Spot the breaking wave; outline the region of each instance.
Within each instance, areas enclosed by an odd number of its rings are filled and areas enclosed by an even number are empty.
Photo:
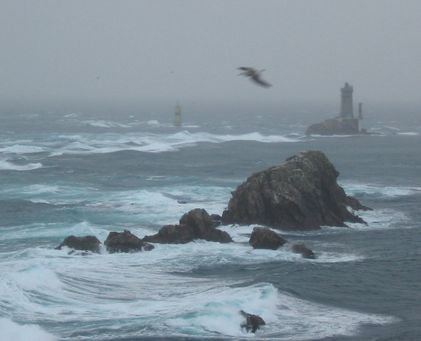
[[[18,165],[6,160],[0,160],[0,170],[5,170],[24,171],[28,171],[40,168],[41,168],[44,166],[40,163],[29,163],[22,165]]]
[[[0,322],[1,338],[6,341],[6,340],[21,341],[29,341],[27,340],[36,341],[55,341],[58,339],[56,337],[43,330],[40,326],[33,324],[18,324],[8,319],[0,317]]]

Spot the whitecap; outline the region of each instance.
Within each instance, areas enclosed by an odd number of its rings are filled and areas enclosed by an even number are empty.
[[[392,209],[378,209],[370,211],[358,211],[358,215],[366,221],[368,225],[357,223],[347,223],[352,229],[356,230],[365,231],[381,229],[408,228],[414,227],[412,225],[408,224],[410,220],[408,216],[403,212]]]
[[[197,129],[200,128],[200,125],[190,124],[183,124],[183,128],[193,129]]]
[[[397,135],[412,136],[417,136],[421,135],[417,132],[400,132],[398,133],[397,134]]]
[[[113,121],[101,120],[84,120],[86,121],[81,121],[81,123],[94,127],[107,128],[128,128],[132,127],[130,125],[117,122]]]
[[[36,341],[54,341],[58,339],[55,336],[43,330],[40,326],[33,324],[20,324],[16,323],[11,320],[4,318],[0,318],[0,324],[1,336],[3,340],[24,341],[29,341],[27,340]]]
[[[392,198],[402,196],[407,196],[419,193],[421,194],[421,187],[413,186],[391,186],[379,184],[362,183],[350,182],[345,182],[341,184],[345,189],[349,193],[354,196],[363,196],[367,195],[378,196],[389,198]]]
[[[247,287],[216,288],[203,295],[192,297],[192,306],[184,305],[181,315],[168,321],[167,325],[174,327],[183,335],[208,336],[215,335],[224,335],[234,337],[258,337],[262,339],[271,338],[272,335],[276,335],[276,340],[303,340],[324,338],[336,335],[355,335],[363,324],[384,324],[396,321],[393,317],[361,313],[306,301],[287,294],[280,293],[270,284],[261,283]],[[241,327],[243,319],[239,312],[241,310],[254,313],[262,317],[266,323],[255,335],[246,333]]]
[[[44,148],[37,146],[29,145],[15,144],[9,146],[0,148],[0,152],[7,153],[22,154],[26,154],[44,152],[45,150]]]
[[[144,133],[118,134],[112,133],[108,134],[82,135],[63,135],[59,137],[64,140],[64,144],[52,153],[52,155],[75,154],[109,153],[118,151],[129,150],[154,153],[169,152],[197,145],[199,143],[222,143],[234,141],[251,141],[263,143],[282,143],[301,142],[300,138],[294,138],[281,135],[263,135],[258,132],[234,135],[224,135],[201,132],[192,133],[185,130],[170,134],[160,134]]]
[[[169,335],[208,337],[224,335],[232,337],[251,337],[240,327],[242,320],[239,310],[261,315],[269,324],[257,333],[258,337],[269,338],[274,334],[283,335],[285,339],[310,339],[316,337],[327,337],[339,334],[350,335],[358,332],[360,326],[367,323],[383,324],[393,320],[389,317],[359,313],[306,301],[280,292],[270,284],[262,283],[244,286],[241,282],[227,279],[189,277],[188,272],[200,266],[210,266],[228,264],[258,264],[275,261],[310,262],[314,260],[306,260],[284,248],[277,250],[253,250],[247,242],[253,226],[220,227],[231,234],[236,243],[226,244],[198,241],[184,245],[156,244],[154,251],[137,254],[95,254],[83,257],[68,254],[67,250],[35,248],[9,253],[0,264],[0,289],[2,296],[0,303],[0,314],[13,309],[14,318],[23,319],[30,317],[55,322],[93,322],[98,329],[109,328],[110,320],[118,316],[119,323],[113,324],[113,329],[125,322],[140,328],[147,324],[150,336]],[[66,234],[82,235],[95,234],[103,242],[108,233],[107,229],[84,222],[68,228],[54,224],[42,228],[31,228],[36,235],[55,236]],[[315,262],[356,261],[346,255],[322,251]],[[129,230],[140,237],[155,232],[137,225]],[[92,326],[86,327],[81,323],[79,333]],[[3,235],[17,232],[9,229]],[[180,193],[173,188],[171,193]]]
[[[218,228],[230,234],[235,243],[225,248],[225,252],[223,259],[216,257],[213,260],[213,254],[208,257],[207,263],[213,264],[226,262],[227,263],[250,264],[258,264],[270,262],[277,262],[281,261],[288,262],[304,262],[327,263],[358,262],[364,259],[363,255],[342,251],[332,251],[323,247],[323,245],[318,245],[314,248],[310,245],[306,243],[314,252],[317,258],[313,259],[304,259],[301,255],[291,251],[292,244],[301,243],[298,238],[303,235],[315,234],[322,234],[322,230],[300,232],[294,233],[289,231],[273,230],[289,241],[289,242],[276,250],[260,249],[253,249],[249,244],[249,239],[255,225],[235,225],[229,226],[225,225]],[[223,249],[213,248],[218,256],[218,251],[223,252]],[[289,236],[295,236],[290,239]]]
[[[148,325],[149,336],[170,335],[208,337],[219,335],[245,337],[253,336],[241,328],[243,319],[238,311],[243,310],[261,316],[268,324],[255,334],[263,338],[280,335],[277,339],[307,339],[327,337],[335,335],[351,335],[357,333],[360,326],[367,323],[380,324],[393,322],[395,318],[351,311],[308,301],[280,292],[272,284],[260,283],[244,286],[242,282],[220,279],[209,279],[175,275],[170,272],[179,269],[169,266],[185,261],[188,256],[197,262],[195,255],[185,255],[185,259],[174,259],[175,253],[167,254],[162,250],[134,256],[130,254],[94,255],[84,257],[82,262],[79,257],[54,250],[33,250],[26,260],[16,258],[2,264],[1,268],[6,267],[14,271],[2,271],[0,310],[6,311],[13,306],[14,315],[24,318],[29,316],[54,322],[94,322],[98,329],[109,327],[110,320],[118,316],[119,323],[129,322],[134,327]],[[186,253],[183,247],[171,245],[180,253]],[[83,324],[79,330],[83,332]]]
[[[43,167],[41,163],[30,163],[23,165],[17,165],[11,162],[4,160],[0,160],[0,170],[7,170],[24,171],[28,171],[36,169],[41,168]]]
[[[153,127],[157,127],[161,126],[160,122],[157,120],[150,120],[146,122],[146,124]]]
[[[67,118],[76,118],[80,115],[77,113],[68,113],[70,114],[65,114],[64,117]]]
[[[114,193],[112,196],[105,193],[103,195],[104,201],[100,198],[90,202],[86,205],[98,211],[107,211],[112,210],[136,216],[136,220],[145,225],[161,225],[177,223],[180,217],[186,212],[195,208],[204,208],[210,213],[218,213],[222,212],[230,196],[230,191],[226,187],[214,186],[165,186],[164,187],[126,191]]]

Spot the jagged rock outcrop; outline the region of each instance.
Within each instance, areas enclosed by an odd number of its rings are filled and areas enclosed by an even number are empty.
[[[66,237],[60,245],[55,248],[57,249],[61,249],[66,246],[66,247],[71,248],[75,250],[85,251],[89,251],[94,253],[98,253],[100,252],[100,248],[101,242],[94,236],[85,236],[79,237],[71,235],[71,236]]]
[[[262,227],[254,227],[254,228],[249,240],[249,244],[255,249],[270,249],[275,250],[284,245],[287,241],[275,232],[268,228]]]
[[[141,239],[134,235],[130,231],[126,230],[123,232],[110,232],[106,239],[104,243],[109,253],[114,253],[123,252],[127,253],[129,252],[148,251],[153,250],[154,246],[150,244],[145,242]]]
[[[304,244],[295,244],[293,245],[292,245],[291,249],[294,253],[301,254],[303,258],[311,259],[315,259],[316,258],[314,253],[311,249],[307,248]]]
[[[275,228],[298,229],[302,230],[319,228],[323,226],[346,226],[344,222],[352,222],[365,223],[362,219],[347,209],[347,205],[354,210],[367,209],[357,199],[347,196],[342,188],[337,183],[338,172],[323,153],[319,151],[307,151],[289,158],[282,164],[254,174],[250,177],[233,192],[227,208],[222,215],[223,224],[237,223],[242,224],[257,224],[269,226]]]
[[[258,315],[250,314],[242,310],[241,309],[240,313],[244,318],[245,316],[245,322],[241,324],[241,327],[246,329],[247,332],[250,332],[255,333],[257,329],[266,324],[264,320],[259,316]]]
[[[154,243],[162,243],[181,244],[190,242],[196,239],[203,239],[209,241],[224,243],[232,242],[231,238],[227,232],[219,230],[214,227],[214,222],[205,209],[194,209],[183,215],[180,220],[178,225],[167,225],[162,227],[157,234],[150,236],[145,236],[142,241]]]

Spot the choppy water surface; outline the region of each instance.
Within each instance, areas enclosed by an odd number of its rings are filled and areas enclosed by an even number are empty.
[[[398,122],[373,114],[369,126],[379,134],[369,136],[305,137],[306,123],[312,121],[310,106],[307,112],[294,108],[277,113],[276,109],[261,113],[248,112],[244,117],[234,110],[214,116],[186,117],[182,129],[172,127],[171,116],[126,112],[89,115],[82,112],[53,112],[3,113],[0,135],[0,331],[5,340],[143,340],[151,339],[286,340],[417,340],[421,338],[420,244],[421,162],[420,113],[409,113],[406,120]],[[174,223],[188,210],[199,207],[221,215],[234,188],[254,172],[279,163],[292,154],[309,149],[323,150],[340,172],[339,181],[346,191],[375,210],[360,213],[369,225],[352,224],[349,228],[328,228],[307,232],[282,231],[290,242],[303,242],[315,251],[318,259],[306,260],[284,248],[274,251],[252,249],[247,242],[253,226],[222,226],[235,240],[231,245],[199,241],[183,245],[158,245],[150,252],[131,254],[99,254],[84,257],[53,249],[67,236],[93,234],[103,241],[109,232],[128,229],[140,237],[156,232],[162,225]],[[262,316],[268,324],[254,335],[241,330],[240,309]]]

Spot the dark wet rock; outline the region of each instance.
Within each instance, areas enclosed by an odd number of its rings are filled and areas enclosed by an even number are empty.
[[[356,198],[349,196],[347,196],[345,200],[345,203],[346,205],[354,210],[363,210],[367,211],[368,210],[372,210],[372,209],[368,207],[361,204]]]
[[[213,224],[213,227],[217,227],[221,225],[222,223],[222,217],[220,215],[216,214],[211,214],[210,216],[212,220]]]
[[[179,221],[180,225],[184,225],[189,226],[193,229],[197,236],[200,236],[206,233],[207,230],[212,227],[213,223],[212,219],[206,210],[197,208],[186,213],[181,217]]]
[[[182,244],[190,242],[194,239],[193,234],[194,236],[193,230],[189,226],[181,225],[165,225],[154,235],[144,237],[142,241],[154,243],[175,244]]]
[[[287,241],[278,234],[270,229],[265,227],[254,227],[253,231],[250,237],[249,243],[253,248],[258,249],[270,249],[275,250],[277,249],[287,242]]]
[[[72,235],[67,237],[66,237],[60,245],[56,247],[56,249],[60,249],[65,246],[69,248],[71,248],[75,250],[86,251],[90,251],[95,253],[99,253],[100,252],[100,248],[101,242],[94,236],[89,236],[77,237]]]
[[[159,243],[170,243],[181,244],[190,242],[197,239],[203,239],[209,241],[224,243],[232,242],[231,238],[227,232],[219,230],[214,227],[214,222],[209,214],[203,209],[193,209],[182,216],[179,222],[179,225],[167,225],[162,227],[157,234],[150,236],[146,236],[142,239],[146,242]]]
[[[315,259],[316,258],[314,253],[311,249],[307,248],[304,244],[295,244],[293,245],[292,245],[291,249],[294,253],[301,254],[303,258],[311,259]]]
[[[250,332],[255,333],[257,329],[266,324],[265,322],[260,316],[252,314],[247,313],[242,310],[241,309],[240,313],[244,318],[245,316],[245,322],[241,324],[241,327],[246,329],[247,332]]]
[[[134,235],[130,231],[126,230],[123,232],[110,232],[106,239],[104,243],[106,247],[108,252],[112,253],[125,252],[129,252],[148,251],[153,250],[154,246],[145,242],[141,239]]]
[[[346,226],[344,222],[352,222],[365,223],[361,218],[348,210],[348,206],[354,210],[367,209],[357,199],[347,196],[342,188],[337,183],[338,172],[323,153],[319,151],[307,151],[289,158],[281,165],[272,167],[252,175],[233,192],[227,208],[223,213],[222,220],[224,224],[236,223],[241,224],[259,224],[277,228],[296,229],[300,230],[320,228],[322,226]]]

